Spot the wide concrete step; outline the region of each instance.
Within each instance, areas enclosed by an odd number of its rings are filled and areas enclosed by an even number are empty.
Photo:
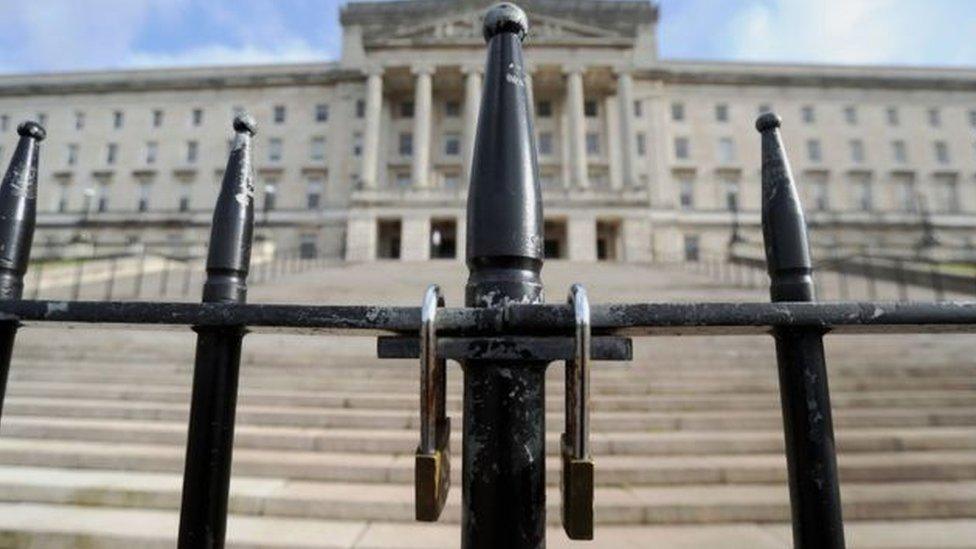
[[[360,409],[401,410],[412,410],[418,407],[417,392],[400,391],[396,393],[280,390],[245,388],[239,396],[238,403],[242,405],[275,406],[286,403],[290,406]],[[779,407],[779,396],[771,394],[720,394],[716,395],[664,395],[646,396],[624,395],[604,395],[591,401],[593,411],[681,411],[758,410]],[[123,401],[185,403],[189,401],[190,389],[186,386],[148,386],[144,385],[44,382],[17,382],[10,385],[7,392],[8,397],[68,398]],[[909,407],[950,407],[961,406],[976,407],[976,390],[944,390],[940,391],[893,391],[873,393],[836,391],[831,395],[832,405],[837,408],[864,408],[902,406]],[[547,410],[554,412],[563,408],[562,395],[554,388],[550,388],[547,401]],[[448,396],[449,410],[457,411],[461,409],[461,398],[458,391]]]
[[[779,409],[762,410],[655,412],[596,411],[591,416],[592,432],[613,431],[740,430],[774,429],[781,426],[782,418]],[[241,405],[236,411],[239,424],[329,428],[357,428],[412,429],[418,426],[418,414],[412,411]],[[5,412],[12,415],[75,418],[99,418],[184,421],[188,418],[188,404],[133,402],[109,400],[24,397],[9,397],[5,403]],[[976,426],[976,407],[887,408],[839,409],[834,412],[834,426],[860,428],[942,426]],[[560,413],[548,413],[547,427],[554,430],[561,428],[564,423]],[[461,420],[460,414],[453,414],[458,424]]]
[[[603,486],[619,485],[746,484],[785,482],[786,476],[785,457],[781,454],[735,454],[731,455],[653,456],[595,456],[597,484]],[[234,452],[234,472],[241,475],[348,482],[409,484],[413,483],[414,463],[413,454],[394,455],[248,449],[242,448]],[[185,450],[182,446],[19,439],[0,439],[0,464],[22,466],[32,465],[71,468],[179,472],[183,469]],[[854,482],[882,482],[916,480],[976,480],[976,451],[929,451],[920,452],[841,454],[838,461],[841,479]],[[547,480],[552,485],[558,485],[560,465],[559,458],[547,458]],[[453,467],[452,473],[459,481],[461,468]]]
[[[591,434],[591,447],[594,455],[695,455],[781,453],[784,446],[782,429],[748,431],[599,432]],[[251,425],[238,425],[235,430],[235,448],[296,450],[372,454],[411,454],[416,447],[419,435],[416,429],[365,429],[274,427]],[[68,441],[113,442],[182,446],[186,443],[187,422],[102,419],[76,419],[16,416],[7,414],[3,419],[0,434],[5,438],[36,439],[54,439]],[[976,450],[976,427],[923,427],[919,428],[857,429],[841,429],[836,434],[838,448],[843,453],[936,450]],[[547,448],[552,456],[558,452],[559,432],[549,432]],[[452,451],[460,456],[461,438],[457,432],[452,438]]]
[[[679,487],[598,487],[595,493],[595,513],[598,524],[698,524],[732,522],[781,522],[789,519],[788,489],[784,485],[719,486],[692,485]],[[413,521],[413,485],[387,485],[252,478],[237,476],[232,482],[229,506],[231,514],[316,518],[339,520]],[[180,475],[56,469],[31,467],[15,468],[0,467],[0,500],[34,503],[117,507],[127,505],[161,509],[176,509],[179,505],[182,483]],[[965,518],[976,518],[976,481],[895,483],[878,485],[848,482],[841,485],[845,517],[851,520]],[[460,516],[460,493],[456,488],[451,492],[441,522],[456,523]],[[548,521],[558,523],[558,488],[549,488],[547,495]]]
[[[176,545],[178,514],[175,510],[135,509],[64,504],[0,504],[0,539],[6,547],[31,547],[49,549],[76,549],[80,547],[98,547],[102,549],[170,549]],[[233,514],[228,517],[227,546],[232,549],[457,549],[460,535],[458,525],[449,523],[429,524],[376,521],[347,521],[296,519]],[[725,549],[781,549],[790,545],[790,526],[783,523],[761,524],[704,524],[665,526],[625,526],[603,525],[596,529],[594,542],[570,542],[557,525],[549,526],[546,546],[555,549],[629,547],[668,549],[696,547],[721,547]],[[976,538],[976,519],[951,520],[845,521],[845,531],[849,546],[868,549],[949,549],[972,548],[971,540]]]

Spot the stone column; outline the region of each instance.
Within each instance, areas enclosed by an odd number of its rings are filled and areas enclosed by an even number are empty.
[[[383,70],[379,68],[368,71],[366,101],[365,128],[362,157],[361,177],[365,188],[376,188],[378,184],[379,143],[381,127],[380,122],[383,97]]]
[[[423,214],[412,214],[404,216],[402,220],[401,245],[401,259],[404,261],[425,261],[430,259],[430,220],[428,216]]]
[[[588,187],[588,167],[586,145],[586,124],[584,108],[584,102],[583,71],[582,67],[573,67],[564,69],[567,74],[567,99],[566,103],[568,124],[567,137],[570,143],[571,181],[571,187],[582,188]]]
[[[432,112],[432,76],[435,68],[429,66],[420,66],[413,69],[416,79],[414,119],[413,150],[412,179],[414,187],[425,188],[429,186],[430,174],[430,151]]]
[[[481,75],[482,67],[478,66],[466,66],[462,68],[465,76],[465,101],[463,143],[463,160],[464,164],[463,173],[463,186],[470,184],[471,169],[474,149],[475,136],[479,116],[481,99],[482,79]]]
[[[593,262],[597,260],[596,247],[596,218],[582,212],[578,212],[568,219],[567,227],[568,249],[568,259],[572,261]]]
[[[633,81],[631,73],[626,70],[622,70],[617,73],[618,77],[618,95],[620,111],[619,124],[621,137],[622,169],[623,185],[631,189],[637,185],[635,168],[636,148],[634,129],[634,104]]]

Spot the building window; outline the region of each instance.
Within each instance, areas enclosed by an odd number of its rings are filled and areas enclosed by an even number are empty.
[[[812,124],[816,122],[815,115],[815,111],[813,106],[804,106],[801,110],[802,121],[806,124]]]
[[[639,100],[635,100],[633,103],[633,109],[634,117],[639,118],[643,117],[643,102]]]
[[[638,156],[642,157],[646,156],[647,150],[647,137],[645,133],[641,132],[636,134],[636,147]]]
[[[728,180],[724,182],[725,206],[728,211],[739,211],[739,182]]]
[[[306,206],[308,210],[318,210],[321,206],[321,198],[324,187],[323,181],[318,178],[308,180],[306,194]]]
[[[163,124],[164,114],[162,110],[154,110],[152,114],[152,123],[154,128],[160,128]]]
[[[276,206],[277,186],[277,181],[273,180],[269,180],[265,182],[264,191],[265,189],[263,210],[267,212],[275,210]]]
[[[823,180],[813,180],[808,183],[812,198],[813,206],[816,211],[825,211],[829,210],[829,194],[827,182]]]
[[[317,136],[312,138],[310,142],[309,157],[311,161],[323,161],[325,157],[326,138],[322,136]]]
[[[683,103],[672,103],[671,108],[671,117],[673,121],[685,121],[685,108]]]
[[[715,117],[717,122],[723,123],[728,122],[729,118],[729,108],[727,104],[719,104],[715,106]]]
[[[413,155],[413,135],[409,132],[401,132],[399,135],[398,150],[398,154],[403,157],[408,157]]]
[[[858,121],[857,112],[856,108],[852,106],[848,106],[844,108],[844,118],[847,124],[852,125],[856,125]]]
[[[406,172],[398,172],[395,177],[395,181],[396,187],[403,189],[411,187],[411,174]]]
[[[598,105],[597,101],[593,100],[586,100],[584,103],[584,113],[587,118],[596,118],[598,115]]]
[[[191,117],[191,124],[196,127],[201,126],[203,122],[203,109],[196,108],[192,110]]]
[[[192,183],[185,182],[180,185],[180,191],[178,201],[178,211],[182,213],[188,212],[190,209],[190,205],[192,193]]]
[[[719,138],[717,152],[718,160],[720,164],[730,164],[734,162],[735,158],[734,141],[729,137]]]
[[[950,160],[950,155],[948,145],[945,141],[936,141],[934,144],[934,150],[936,161],[940,164],[949,164]]]
[[[684,235],[683,239],[684,241],[684,257],[686,262],[698,262],[700,258],[700,237],[697,235]]]
[[[444,137],[444,154],[447,156],[456,156],[460,155],[461,143],[461,138],[459,133],[447,133]]]
[[[59,213],[64,213],[67,211],[70,192],[70,185],[67,181],[59,185],[58,193],[59,193],[56,205],[56,211]]]
[[[119,129],[123,128],[124,124],[124,113],[121,111],[113,111],[113,125],[114,129]]]
[[[810,139],[806,141],[807,154],[808,160],[813,163],[818,163],[822,161],[822,149],[820,141],[816,139]]]
[[[118,152],[118,145],[114,143],[109,143],[106,148],[106,164],[114,165],[117,160]]]
[[[889,126],[896,126],[900,125],[900,115],[898,109],[895,107],[888,107],[886,110],[886,119]]]
[[[352,152],[355,157],[359,157],[362,155],[363,145],[363,134],[358,132],[353,135],[352,146]]]
[[[399,113],[401,118],[413,118],[414,114],[414,102],[410,101],[405,101],[400,104]]]
[[[79,111],[75,113],[75,130],[83,130],[85,126],[85,114]]]
[[[271,138],[269,141],[269,145],[268,149],[269,157],[268,157],[270,162],[279,162],[282,160],[283,152],[283,144],[282,139],[278,138]]]
[[[849,142],[851,161],[856,164],[864,163],[865,159],[864,143],[859,139],[854,139]]]
[[[357,119],[361,119],[365,117],[366,105],[365,101],[362,98],[356,101],[355,111]]]
[[[689,139],[685,137],[677,137],[674,141],[674,150],[675,158],[683,160],[690,158],[690,146]]]
[[[138,209],[139,212],[148,212],[152,188],[152,183],[144,181],[139,184]]]
[[[194,164],[198,161],[199,145],[197,141],[188,141],[186,148],[186,162],[189,164]]]
[[[901,140],[896,140],[891,143],[892,147],[892,151],[893,157],[895,162],[899,164],[903,164],[907,163],[908,158],[907,151],[907,147],[905,141]]]
[[[78,156],[78,144],[67,144],[66,164],[69,166],[73,166],[77,164]],[[0,154],[0,158],[2,158],[2,154]]]
[[[914,176],[910,174],[899,174],[893,177],[896,196],[897,206],[900,211],[907,213],[916,213],[918,204],[916,186]]]
[[[104,181],[103,182],[99,182],[96,193],[96,208],[98,213],[104,213],[108,211],[109,201],[109,183]],[[86,202],[86,210],[89,208]],[[86,190],[86,194],[90,192]]]
[[[969,123],[971,127],[976,128],[976,110],[970,110],[969,113]]]
[[[3,114],[5,115],[0,115],[0,131],[4,132],[8,131],[10,123],[10,119],[9,115]]]
[[[315,108],[315,121],[319,123],[323,123],[328,121],[329,117],[329,108],[328,104],[318,104]]]
[[[457,190],[460,186],[460,175],[456,173],[448,173],[443,176],[442,182],[442,187],[449,190]]]
[[[552,105],[551,101],[539,101],[537,104],[536,115],[541,118],[550,118],[552,115]]]
[[[455,118],[459,117],[461,112],[460,103],[457,101],[447,101],[445,104],[445,112],[446,116],[451,118]]]
[[[941,212],[948,213],[959,213],[961,210],[958,183],[957,179],[955,175],[938,175],[935,180],[936,204],[937,209]]]
[[[588,155],[600,155],[600,137],[598,133],[592,132],[588,132],[585,137],[586,143],[586,150]]]
[[[930,126],[936,128],[941,126],[941,111],[937,108],[931,108],[927,110],[928,122]]]
[[[688,178],[679,179],[679,185],[680,205],[682,210],[690,210],[694,208],[694,184],[692,179]]]
[[[868,179],[859,179],[853,182],[853,189],[855,206],[860,211],[867,212],[873,210],[873,195],[871,183]]]
[[[158,156],[158,142],[151,141],[146,143],[145,156],[146,164],[150,165],[155,164]]]
[[[538,144],[539,154],[543,156],[551,156],[554,150],[553,135],[551,132],[541,132],[539,136]]]
[[[773,112],[773,109],[771,105],[766,103],[764,103],[759,105],[757,109],[757,113],[760,115]]]
[[[273,120],[275,124],[284,124],[286,120],[286,107],[282,105],[278,105],[273,107]]]

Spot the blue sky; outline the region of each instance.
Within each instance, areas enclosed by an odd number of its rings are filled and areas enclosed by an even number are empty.
[[[0,73],[13,73],[122,68],[313,61],[332,60],[340,54],[339,0],[0,0],[0,14],[5,26],[0,38]],[[666,58],[791,62],[976,66],[976,0],[661,0],[661,54]]]

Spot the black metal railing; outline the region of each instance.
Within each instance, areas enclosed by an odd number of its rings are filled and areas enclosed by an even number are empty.
[[[780,134],[778,117],[766,113],[756,123],[762,140],[762,206],[766,264],[773,303],[719,303],[590,305],[582,288],[574,287],[569,304],[543,304],[543,219],[533,127],[523,71],[522,42],[529,28],[525,14],[510,3],[491,8],[486,17],[487,65],[468,204],[467,262],[470,272],[463,308],[442,307],[439,290],[429,290],[424,307],[273,305],[246,304],[254,213],[251,149],[256,126],[247,116],[234,120],[236,136],[214,215],[201,303],[57,301],[22,300],[23,285],[34,226],[38,159],[44,129],[26,122],[0,192],[0,399],[3,395],[17,328],[57,325],[148,325],[161,329],[193,329],[198,333],[178,546],[185,548],[223,547],[224,543],[241,345],[246,333],[263,331],[378,336],[378,354],[385,358],[421,358],[422,429],[417,454],[416,489],[418,519],[437,520],[448,489],[450,423],[444,412],[444,368],[448,359],[460,362],[463,371],[462,548],[542,548],[545,543],[545,370],[552,361],[567,363],[567,429],[563,436],[563,525],[575,540],[593,537],[593,462],[588,450],[589,360],[630,360],[631,337],[700,334],[724,335],[771,334],[777,351],[795,546],[811,549],[844,547],[844,538],[823,338],[831,334],[976,333],[976,303],[817,303],[806,226]]]

